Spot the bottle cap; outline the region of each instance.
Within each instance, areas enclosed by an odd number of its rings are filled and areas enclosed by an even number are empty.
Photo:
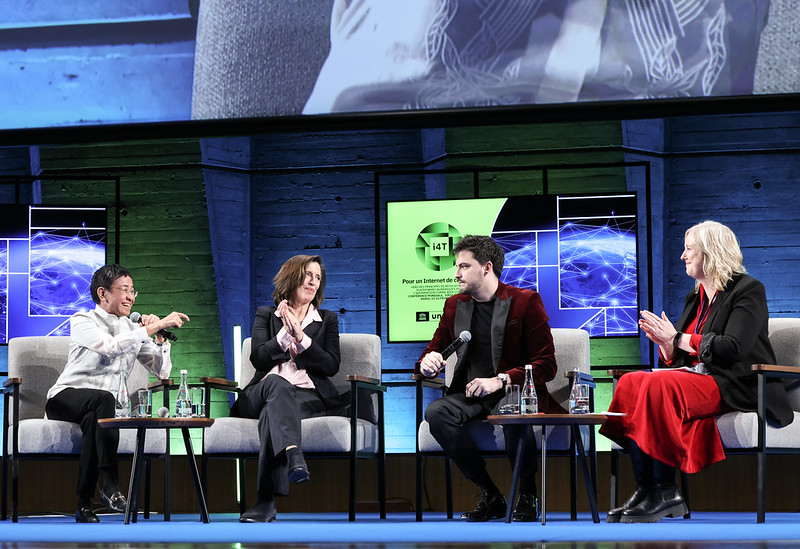
[[[180,372],[182,374],[188,373],[189,372],[185,369],[181,369]]]

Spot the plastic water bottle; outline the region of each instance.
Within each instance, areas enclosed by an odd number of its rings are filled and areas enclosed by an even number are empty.
[[[120,371],[119,378],[119,384],[115,401],[115,417],[122,417],[126,418],[131,417],[131,405],[127,385],[127,380],[124,373]]]
[[[191,404],[189,400],[188,383],[188,371],[184,369],[180,371],[180,381],[176,401],[176,408],[175,417],[191,417]]]
[[[573,383],[569,397],[569,414],[585,414],[589,413],[589,386],[583,383],[580,378],[580,372],[576,369]]]
[[[538,413],[538,399],[533,380],[532,365],[528,364],[525,367],[525,379],[522,387],[520,413],[524,415],[533,415]]]

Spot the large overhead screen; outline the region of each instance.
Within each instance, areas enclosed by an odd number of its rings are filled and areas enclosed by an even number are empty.
[[[572,0],[361,0],[309,0],[302,2],[265,2],[261,0],[141,0],[131,3],[45,1],[8,4],[0,16],[0,129],[75,126],[231,118],[281,117],[335,113],[389,112],[606,101],[723,96],[798,92],[794,29],[800,15],[778,0],[614,0],[591,2]]]

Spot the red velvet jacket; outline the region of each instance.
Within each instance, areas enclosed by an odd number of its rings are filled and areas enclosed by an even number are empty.
[[[513,287],[500,282],[496,294],[496,300],[491,325],[491,350],[494,372],[508,374],[512,383],[521,385],[524,380],[524,365],[532,364],[540,411],[547,413],[563,413],[567,412],[550,395],[545,384],[556,376],[557,368],[554,353],[554,346],[547,315],[538,292]],[[431,341],[421,355],[420,360],[428,353],[434,351],[442,352],[464,329],[469,331],[474,304],[472,296],[457,293],[446,300],[442,317]],[[467,346],[460,348],[456,369],[462,366]],[[416,365],[416,371],[419,371],[419,360]]]

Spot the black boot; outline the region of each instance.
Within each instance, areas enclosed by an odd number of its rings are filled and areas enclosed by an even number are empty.
[[[656,522],[665,517],[680,517],[688,513],[688,508],[678,487],[674,484],[669,485],[655,484],[645,498],[635,506],[623,511],[620,521],[624,523],[649,523]]]
[[[476,507],[473,511],[466,512],[461,515],[461,518],[471,522],[485,522],[493,519],[505,517],[507,506],[504,496],[500,493],[492,493],[484,491],[482,492],[478,503]]]
[[[276,508],[274,498],[270,499],[259,496],[256,502],[253,506],[240,516],[239,522],[246,523],[261,523],[274,522],[276,519]]]
[[[288,477],[290,482],[299,483],[297,484],[310,480],[310,474],[303,453],[299,447],[293,447],[286,450],[286,454],[288,466]]]
[[[633,507],[640,503],[647,495],[654,482],[654,461],[651,457],[644,453],[632,439],[629,438],[627,448],[630,455],[633,472],[637,483],[636,491],[620,506],[610,510],[607,514],[607,523],[619,523],[624,511]]]
[[[616,523],[620,522],[623,512],[639,504],[647,495],[650,491],[650,487],[641,485],[637,485],[636,489],[630,497],[623,504],[623,505],[610,510],[607,514],[607,523]]]
[[[539,520],[541,515],[538,498],[530,492],[520,492],[517,503],[514,509],[512,518],[514,522],[531,522]]]

